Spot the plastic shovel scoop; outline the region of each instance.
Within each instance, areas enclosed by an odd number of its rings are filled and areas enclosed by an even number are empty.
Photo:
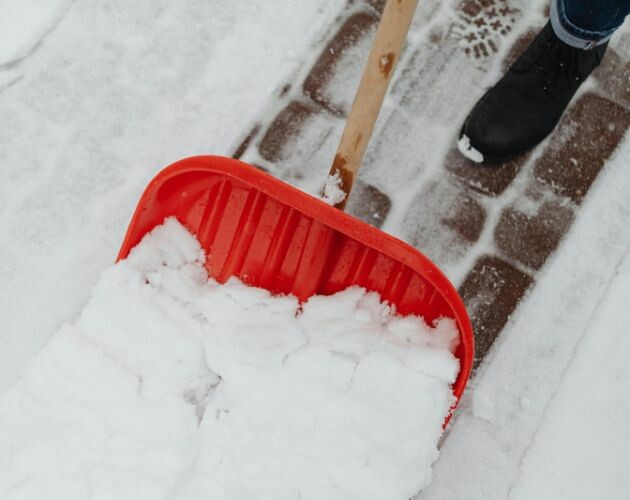
[[[461,368],[452,391],[459,400],[471,371],[473,356],[472,328],[464,306],[454,287],[429,259],[405,243],[344,213],[345,200],[333,207],[240,161],[216,156],[201,156],[182,160],[166,168],[153,179],[145,191],[134,214],[118,257],[123,260],[145,234],[173,215],[198,238],[207,255],[206,267],[209,275],[222,283],[234,276],[251,285],[264,288],[274,293],[292,294],[303,301],[315,294],[333,294],[354,284],[376,292],[402,315],[420,315],[430,324],[436,319],[446,317],[455,319],[461,338],[456,352]],[[364,73],[330,173],[341,178],[340,187],[349,195],[418,0],[388,0]]]

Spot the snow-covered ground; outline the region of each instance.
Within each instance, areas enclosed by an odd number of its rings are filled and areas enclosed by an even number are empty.
[[[345,4],[343,0],[236,2],[218,0],[171,2],[164,0],[74,0],[23,1],[1,0],[0,11],[0,203],[0,393],[15,385],[25,366],[63,323],[75,320],[103,271],[112,263],[136,201],[149,179],[162,167],[179,158],[203,153],[228,154],[267,103],[268,97],[297,72]],[[533,293],[521,306],[480,369],[444,441],[431,486],[419,497],[423,499],[534,499],[625,498],[630,488],[628,480],[630,436],[626,424],[630,416],[628,314],[630,295],[630,141],[627,137],[590,191],[559,251],[539,274]]]
[[[626,400],[630,379],[630,365],[627,360],[630,349],[630,311],[628,304],[630,285],[630,254],[626,254],[588,324],[588,330],[578,345],[575,356],[563,375],[556,397],[550,402],[542,423],[530,447],[526,452],[518,478],[514,485],[511,497],[515,499],[596,498],[622,498],[630,489],[630,479],[627,473],[628,462],[622,458],[626,455],[630,434],[627,424],[630,420],[630,406]]]

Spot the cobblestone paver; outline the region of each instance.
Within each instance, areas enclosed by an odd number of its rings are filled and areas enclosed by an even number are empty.
[[[551,137],[532,153],[498,167],[477,166],[460,155],[453,144],[466,113],[491,82],[491,77],[506,69],[528,45],[544,22],[545,10],[526,0],[454,0],[445,7],[443,1],[422,1],[367,153],[366,160],[347,210],[375,227],[398,228],[398,235],[431,257],[456,283],[472,317],[477,347],[476,366],[483,360],[525,294],[535,292],[536,274],[553,254],[580,211],[581,202],[630,125],[630,41],[627,36],[612,44],[603,65],[596,71],[587,88],[575,100]],[[245,134],[235,155],[303,188],[316,192],[322,185],[342,130],[383,5],[381,0],[349,0],[345,15],[332,27],[318,54],[298,80],[289,82],[270,102],[268,110]]]

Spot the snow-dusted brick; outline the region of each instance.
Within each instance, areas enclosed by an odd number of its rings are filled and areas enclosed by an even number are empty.
[[[293,100],[274,118],[257,147],[260,155],[268,164],[270,172],[281,179],[313,194],[320,192],[323,187],[339,141],[344,122],[326,110],[312,103]]]
[[[449,181],[447,177],[442,175],[426,184],[414,199],[407,212],[404,221],[405,239],[432,259],[440,266],[457,261],[463,257],[470,249],[472,245],[479,238],[485,222],[486,214],[484,209],[477,200],[462,187]]]
[[[380,228],[387,216],[391,208],[391,200],[387,195],[374,186],[358,180],[354,183],[352,192],[345,210],[351,214],[367,223]]]
[[[256,136],[257,136],[261,129],[261,124],[258,123],[254,125],[234,151],[231,156],[236,159],[240,159],[245,153]]]
[[[492,196],[497,196],[504,192],[514,179],[523,166],[526,160],[527,156],[522,156],[508,162],[504,162],[500,166],[494,165],[480,165],[463,156],[456,147],[453,147],[444,161],[445,168],[467,186],[478,192]]]
[[[268,128],[258,146],[258,150],[264,159],[271,162],[275,162],[279,160],[283,157],[283,153],[288,142],[296,138],[300,132],[302,125],[316,113],[316,108],[303,102],[297,101],[292,101],[276,116]]]
[[[536,163],[534,170],[536,177],[550,186],[558,194],[569,197],[578,203],[582,201],[600,171],[623,137],[630,123],[630,111],[604,98],[588,92],[571,106],[550,138],[541,157]]]
[[[365,11],[356,13],[347,19],[321,53],[303,84],[303,90],[311,99],[337,114],[348,114],[364,67],[364,62],[367,58],[378,19],[372,12]]]
[[[625,57],[613,48],[609,48],[606,53],[605,58],[605,63],[596,69],[593,74],[593,78],[598,84],[599,90],[603,96],[620,105],[630,111],[630,54],[626,53]]]
[[[486,255],[478,260],[466,278],[459,291],[465,303],[471,319],[475,336],[475,367],[479,364],[484,358],[511,315],[533,282],[532,277],[519,270],[504,260],[494,256]]]
[[[386,0],[366,0],[367,3],[375,9],[380,12],[384,9],[385,3]]]
[[[552,199],[538,202],[528,199],[518,201],[515,206],[511,206],[503,210],[494,233],[495,241],[500,250],[508,256],[527,266],[536,269],[540,268],[549,256],[556,248],[572,222],[574,217],[574,208],[572,204],[560,199]]]

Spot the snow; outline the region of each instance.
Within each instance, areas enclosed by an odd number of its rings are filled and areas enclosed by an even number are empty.
[[[324,186],[323,195],[320,199],[326,203],[333,206],[339,203],[343,202],[346,197],[346,193],[341,189],[341,185],[342,181],[338,173],[333,175],[328,175]]]
[[[630,347],[628,299],[630,295],[630,253],[628,253],[619,267],[589,325],[586,334],[577,347],[577,353],[564,374],[556,397],[551,401],[539,430],[524,458],[523,465],[510,497],[514,500],[564,498],[568,499],[621,498],[630,490],[630,478],[627,472],[627,461],[609,458],[626,456],[630,442],[630,402],[627,395],[630,384],[630,364],[628,358]]]
[[[455,322],[444,318],[431,329],[420,317],[399,317],[375,295],[355,286],[329,297],[316,296],[301,306],[293,296],[277,296],[232,280],[222,286],[206,277],[204,254],[195,238],[172,218],[144,238],[127,259],[106,270],[75,325],[63,325],[23,372],[20,380],[0,398],[0,498],[83,498],[87,496],[118,498],[301,498],[406,500],[429,483],[445,416],[453,402],[451,387],[460,366],[451,351],[459,341]]]
[[[13,62],[27,56],[60,19],[73,0],[0,0],[0,67]]]
[[[71,457],[101,456],[106,450],[73,439],[87,434],[99,444],[106,440],[99,422],[80,418],[103,405],[80,381],[111,367],[111,358],[99,359],[101,350],[77,340],[75,326],[59,331],[62,324],[79,316],[101,274],[113,260],[138,197],[155,172],[173,161],[194,154],[230,154],[287,81],[299,82],[318,55],[314,51],[347,3],[343,0],[273,1],[257,9],[246,3],[224,1],[111,0],[41,1],[32,17],[25,12],[35,0],[0,1],[0,112],[5,124],[0,129],[0,390],[3,398],[46,356],[56,371],[41,373],[42,383],[59,382],[54,391],[41,395],[52,412],[57,399],[73,402],[70,387],[89,402],[83,410],[72,406],[85,428],[59,429],[66,450],[60,478],[72,474]],[[626,498],[629,438],[624,431],[629,397],[623,385],[626,369],[621,364],[628,343],[618,338],[613,350],[605,350],[628,316],[617,303],[628,300],[627,266],[630,237],[629,136],[610,161],[581,206],[569,235],[536,278],[535,288],[510,321],[469,386],[444,438],[431,483],[418,498],[462,500],[521,498]],[[411,241],[405,214],[421,188],[436,175],[443,176],[443,157],[453,144],[453,124],[461,123],[476,99],[498,78],[499,65],[465,57],[460,41],[443,32],[444,18],[459,17],[451,2],[421,1],[404,58],[409,58],[421,79],[395,76],[360,176],[390,197],[393,204],[382,229]],[[182,420],[171,420],[173,435],[153,435],[145,423],[172,418],[156,410],[162,402],[133,402],[131,375],[111,374],[111,393],[100,393],[109,405],[109,429],[131,429],[126,412],[149,412],[139,425],[110,445],[139,467],[142,461],[154,468],[156,483],[189,449],[172,451],[183,433],[177,423],[197,421],[211,377],[188,384]],[[317,192],[338,142],[344,121],[317,114],[317,130],[310,130],[287,159],[314,166],[301,181],[299,168],[289,180]],[[464,260],[444,266],[449,278],[458,283],[478,256],[494,251],[490,224]],[[510,4],[526,13],[499,47],[504,52],[531,22],[544,23],[542,3],[516,0]],[[511,189],[488,205],[490,222],[514,199]],[[624,39],[617,34],[610,45],[626,55],[630,40],[626,23]],[[399,136],[402,129],[418,139],[410,149]],[[64,490],[64,498],[87,497],[79,488]],[[19,425],[26,426],[45,415],[32,411]],[[0,440],[0,464],[13,450]],[[423,44],[431,30],[442,37],[439,43]],[[29,462],[13,463],[24,471],[38,472]],[[62,486],[59,479],[48,475],[50,491]],[[39,436],[33,434],[27,444],[36,448]],[[578,391],[584,383],[602,390]],[[73,352],[72,363],[58,364]],[[407,113],[392,113],[403,103]],[[134,498],[152,497],[139,492]],[[516,183],[529,180],[521,174]]]
[[[464,133],[460,138],[457,144],[459,151],[465,156],[469,159],[476,163],[483,163],[484,159],[483,155],[471,145],[470,139]]]
[[[0,71],[0,91],[5,87],[9,86],[16,82],[21,76],[19,72],[14,70],[6,70],[4,71]]]

